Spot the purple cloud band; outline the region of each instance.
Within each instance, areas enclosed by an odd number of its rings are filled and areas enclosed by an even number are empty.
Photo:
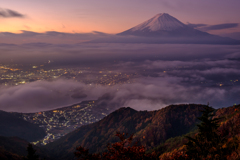
[[[16,11],[8,9],[0,9],[0,17],[5,18],[15,18],[13,17],[18,18],[22,18],[26,17],[22,14]]]

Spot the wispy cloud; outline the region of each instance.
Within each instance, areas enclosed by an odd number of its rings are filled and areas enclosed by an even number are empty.
[[[193,28],[198,29],[204,31],[219,30],[225,29],[234,28],[238,27],[240,25],[237,23],[226,23],[214,25],[200,24],[194,24],[188,23],[187,25]]]
[[[15,18],[13,17],[18,18],[25,18],[25,15],[22,14],[16,11],[9,9],[0,9],[0,17],[5,18]]]
[[[201,29],[206,31],[215,30],[227,29],[231,28],[235,28],[239,26],[239,24],[237,23],[225,23],[223,24],[211,25],[206,27],[202,27]]]
[[[189,23],[187,24],[189,27],[196,28],[206,26],[208,25],[206,24],[195,24]]]

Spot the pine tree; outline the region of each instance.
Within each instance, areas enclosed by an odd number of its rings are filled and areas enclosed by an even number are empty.
[[[223,147],[225,140],[223,137],[221,137],[217,130],[219,126],[219,118],[213,118],[213,115],[214,109],[208,106],[206,106],[202,112],[202,116],[198,118],[201,122],[198,126],[198,134],[194,137],[196,138],[186,137],[190,140],[187,144],[187,150],[186,154],[188,155],[188,159],[195,160],[203,160],[201,159],[210,160],[225,160],[226,158],[226,152],[224,148]]]
[[[32,144],[29,143],[27,149],[28,154],[26,158],[24,159],[27,160],[38,160],[39,158],[39,156],[35,154],[36,152],[35,148],[34,150]]]

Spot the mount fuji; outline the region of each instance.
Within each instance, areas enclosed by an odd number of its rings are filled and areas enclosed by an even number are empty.
[[[161,13],[156,15],[148,20],[136,26],[109,38],[105,38],[91,41],[93,42],[102,43],[161,43],[184,44],[240,44],[240,40],[236,40],[226,37],[221,37],[216,35],[212,35],[206,32],[203,32],[193,28],[181,22],[177,19],[170,15],[166,13]]]
[[[199,31],[188,26],[181,22],[177,19],[166,13],[161,13],[156,15],[150,19],[130,29],[118,34],[119,35],[126,35],[145,36],[152,36],[156,37],[163,36],[193,36],[202,35],[204,36],[209,35],[208,33]]]
[[[152,32],[161,30],[170,31],[181,28],[186,28],[186,25],[181,22],[175,18],[166,13],[162,13],[158,14],[152,18],[140,24],[133,28],[129,30],[133,32],[136,31],[142,31],[146,30]]]

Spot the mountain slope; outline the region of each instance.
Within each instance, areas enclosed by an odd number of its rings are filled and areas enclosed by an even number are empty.
[[[0,128],[1,128],[0,132],[0,136],[12,137],[15,136],[22,138],[30,142],[36,141],[43,138],[46,134],[43,128],[41,128],[37,125],[30,123],[10,113],[2,111],[0,111]]]
[[[131,134],[135,133],[134,139],[141,141],[140,143],[151,148],[163,142],[168,138],[184,134],[188,132],[194,128],[197,121],[196,117],[200,116],[199,108],[202,108],[202,105],[196,105],[192,104],[190,105],[173,105],[157,111],[148,112],[146,111],[136,111],[130,108],[122,108],[112,113],[100,121],[89,125],[83,126],[58,140],[54,142],[47,145],[46,148],[50,150],[57,159],[67,159],[73,157],[73,153],[76,147],[80,145],[90,149],[90,152],[100,152],[105,150],[108,143],[119,141],[115,136],[117,131]]]

